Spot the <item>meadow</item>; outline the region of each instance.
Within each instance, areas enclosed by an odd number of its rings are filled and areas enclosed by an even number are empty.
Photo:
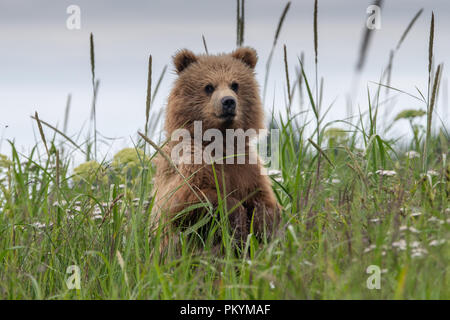
[[[70,117],[66,116],[62,129],[47,122],[36,113],[32,116],[38,133],[35,146],[26,155],[11,141],[7,141],[9,153],[0,157],[0,299],[449,299],[450,164],[448,160],[450,139],[447,123],[434,118],[444,65],[434,65],[434,16],[430,20],[429,43],[423,45],[428,54],[428,87],[425,92],[408,93],[392,87],[389,82],[393,59],[387,62],[385,74],[367,92],[366,111],[359,111],[351,118],[325,122],[325,115],[336,106],[322,106],[323,92],[317,66],[320,62],[318,48],[317,18],[320,13],[316,2],[313,31],[315,36],[315,65],[305,66],[301,57],[296,61],[271,61],[273,50],[287,51],[290,47],[277,43],[290,3],[281,12],[266,70],[266,83],[271,69],[277,67],[285,70],[285,107],[269,114],[269,127],[280,129],[280,170],[271,172],[274,191],[283,208],[281,228],[273,239],[258,241],[250,234],[243,248],[235,249],[223,205],[216,208],[203,204],[209,211],[200,224],[181,230],[175,234],[181,244],[180,251],[159,252],[161,232],[150,227],[150,213],[154,204],[151,196],[155,169],[152,162],[163,141],[156,141],[155,125],[163,120],[162,113],[152,103],[164,74],[153,76],[151,55],[148,67],[148,88],[146,106],[142,111],[145,129],[123,150],[110,157],[100,157],[98,142],[96,102],[98,83],[95,73],[95,44],[91,34],[92,109],[89,131],[71,137],[65,130]],[[405,109],[389,121],[382,117],[386,100],[392,93],[410,95],[423,103],[423,109]],[[208,240],[216,233],[222,234],[221,254],[214,252],[210,241],[204,241],[198,250],[197,230],[209,221]],[[236,46],[244,44],[244,1],[237,1]],[[402,139],[387,137],[386,129],[398,124],[410,127],[410,134]],[[428,18],[420,10],[405,30],[392,57],[412,31],[416,20]],[[371,266],[379,269],[379,288],[370,288]],[[70,286],[76,284],[71,266],[77,266],[80,275],[79,290]],[[85,161],[73,169],[75,154],[82,154]],[[289,75],[289,63],[298,66],[299,74]],[[371,38],[368,32],[362,46]],[[314,77],[306,77],[314,69]],[[367,53],[362,49],[360,59]],[[264,97],[266,84],[262,84]]]

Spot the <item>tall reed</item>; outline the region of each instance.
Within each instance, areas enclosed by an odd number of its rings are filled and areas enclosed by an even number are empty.
[[[268,57],[265,70],[265,75],[263,89],[263,94],[262,98],[263,102],[263,105],[265,105],[265,100],[267,89],[268,81],[273,54],[283,25],[283,23],[289,10],[291,3],[289,0],[284,8],[280,17],[275,34],[272,45],[271,50]]]
[[[94,129],[94,159],[97,159],[97,130],[96,101],[98,92],[99,82],[96,78],[95,73],[95,56],[94,41],[94,37],[92,33],[90,35],[90,60],[92,83],[93,96],[92,100],[91,113],[91,121],[93,121]],[[88,149],[87,156],[90,157],[90,152],[89,148],[90,142],[88,141],[87,147]]]
[[[150,111],[152,96],[151,97],[152,69],[152,55],[149,55],[148,66],[147,88],[146,102],[145,119],[145,125],[144,130],[146,137],[148,133],[149,118],[150,116]]]

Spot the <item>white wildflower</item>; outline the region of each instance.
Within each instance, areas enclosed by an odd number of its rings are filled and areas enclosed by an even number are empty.
[[[442,240],[432,240],[429,244],[429,246],[438,246],[443,244],[447,241],[444,239],[440,239]]]
[[[404,225],[402,227],[401,225],[399,229],[400,231],[404,231],[408,230],[413,233],[419,233],[419,232],[416,228],[412,227],[408,227]]]
[[[396,171],[390,170],[377,170],[376,173],[377,174],[381,176],[389,176],[387,177],[395,176],[397,174]]]
[[[427,175],[434,176],[438,176],[439,174],[437,171],[433,170],[428,170],[427,173]]]
[[[62,202],[55,201],[53,204],[54,207],[61,206],[65,206],[67,203],[67,201],[65,200],[60,201]]]
[[[428,253],[428,251],[426,249],[422,248],[414,248],[411,253],[411,257],[414,258],[418,258],[422,257]]]
[[[377,246],[373,244],[368,247],[364,249],[364,253],[367,253],[373,251],[376,247]]]
[[[280,183],[284,182],[284,180],[282,176],[282,172],[280,170],[270,169],[272,170],[268,170],[267,174],[272,177],[273,177],[274,180]]]
[[[407,156],[409,159],[420,158],[420,154],[416,151],[412,150],[407,152],[406,151],[405,156]]]
[[[53,225],[53,223],[49,223],[48,225],[44,223],[36,222],[32,224],[35,228],[40,229],[51,228]]]
[[[412,248],[419,248],[420,246],[420,242],[416,241],[413,242],[408,245]]]
[[[100,207],[96,205],[94,208],[93,214],[95,215],[99,215],[103,212],[102,211]]]
[[[34,227],[41,229],[46,227],[46,224],[44,223],[36,222],[32,224]]]
[[[440,224],[444,224],[444,221],[439,219],[434,216],[433,216],[427,220],[429,221],[427,222],[436,222]]]
[[[402,239],[398,241],[392,243],[392,247],[397,248],[400,250],[406,250],[406,241]]]
[[[409,227],[409,231],[413,233],[419,233],[420,231],[413,227]]]
[[[422,213],[420,212],[414,212],[409,215],[412,217],[416,217],[422,215]]]
[[[302,264],[310,266],[313,266],[313,264],[307,260],[304,260],[300,263]]]
[[[281,175],[281,171],[280,170],[270,169],[272,170],[268,170],[268,175],[271,176]]]

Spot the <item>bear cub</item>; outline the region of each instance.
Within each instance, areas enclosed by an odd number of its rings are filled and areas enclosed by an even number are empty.
[[[160,226],[163,231],[161,248],[165,248],[171,236],[176,228],[192,226],[204,216],[205,208],[197,204],[206,203],[214,208],[218,206],[218,191],[235,240],[245,242],[253,221],[253,232],[257,237],[273,234],[279,224],[281,211],[271,186],[271,181],[267,176],[261,174],[262,164],[256,155],[256,161],[248,161],[256,151],[249,144],[249,136],[241,137],[246,131],[263,129],[264,115],[259,93],[259,86],[256,80],[254,70],[257,60],[256,50],[242,46],[229,54],[209,55],[197,55],[186,49],[177,52],[173,59],[177,77],[169,97],[166,109],[165,126],[168,141],[162,148],[155,160],[156,170],[154,189],[154,202],[152,216],[153,226]],[[175,147],[179,152],[180,141],[172,138],[181,129],[193,137],[199,129],[196,124],[200,124],[201,135],[208,130],[223,134],[223,150],[233,147],[245,152],[235,152],[233,161],[228,157],[222,161],[208,162],[191,160],[203,153],[211,141],[184,140],[182,156],[174,159]],[[232,139],[224,138],[230,129],[234,129],[235,135]]]

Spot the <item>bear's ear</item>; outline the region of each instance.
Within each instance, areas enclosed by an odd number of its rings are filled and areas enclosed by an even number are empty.
[[[241,47],[232,52],[231,55],[232,57],[242,61],[252,69],[254,69],[256,65],[258,59],[256,51],[252,48],[248,47]]]
[[[196,55],[192,52],[190,50],[184,49],[179,51],[178,51],[173,58],[173,62],[175,66],[176,70],[178,74],[180,73],[191,64],[197,61],[198,59]]]

